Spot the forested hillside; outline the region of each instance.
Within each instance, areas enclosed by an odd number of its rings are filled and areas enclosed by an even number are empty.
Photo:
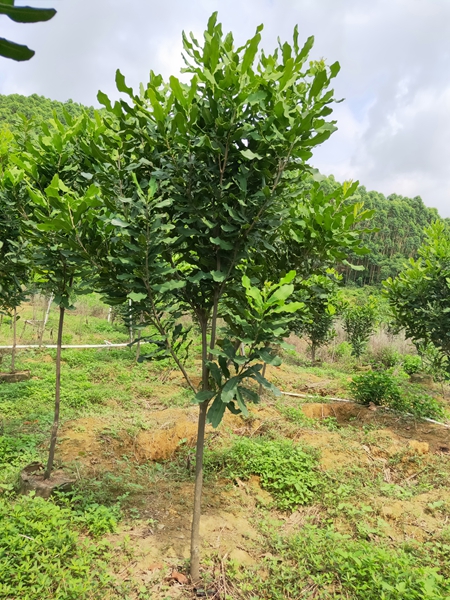
[[[363,257],[353,256],[351,260],[352,264],[364,266],[364,270],[355,270],[349,267],[342,267],[345,282],[351,282],[360,285],[375,285],[379,284],[388,277],[396,276],[407,259],[417,255],[417,250],[424,239],[424,228],[434,221],[441,219],[437,209],[426,207],[419,195],[413,198],[392,194],[387,197],[377,191],[368,191],[362,184],[348,201],[355,201],[364,202],[364,208],[375,211],[369,225],[378,231],[363,235],[366,247],[371,251]],[[322,186],[329,191],[339,185],[331,175],[322,182]]]
[[[6,124],[11,128],[16,124],[18,115],[22,114],[29,118],[35,118],[38,122],[52,117],[55,110],[59,119],[65,123],[64,110],[68,112],[71,116],[79,116],[85,107],[70,100],[66,102],[61,102],[53,100],[34,94],[30,96],[25,96],[17,94],[0,95],[0,127]]]
[[[409,257],[415,257],[418,249],[424,238],[423,229],[435,220],[440,218],[436,209],[426,207],[420,197],[409,198],[394,194],[387,197],[377,191],[368,191],[362,184],[351,199],[364,202],[365,208],[375,210],[371,225],[379,231],[364,235],[366,245],[371,252],[364,257],[352,257],[352,264],[364,266],[363,271],[342,267],[345,282],[360,285],[376,285],[388,277],[396,275]],[[20,113],[29,118],[33,117],[38,121],[52,118],[54,110],[61,121],[65,123],[64,110],[72,116],[80,115],[85,107],[70,100],[63,102],[56,101],[34,94],[28,97],[17,94],[0,96],[0,168],[3,161],[1,157],[7,155],[11,137],[10,130],[14,129]],[[340,185],[331,175],[323,180],[322,186],[329,192]]]

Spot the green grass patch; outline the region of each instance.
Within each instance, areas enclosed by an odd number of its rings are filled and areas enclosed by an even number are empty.
[[[443,600],[448,598],[450,593],[450,582],[440,573],[438,568],[429,566],[428,561],[420,563],[415,556],[402,549],[394,549],[362,540],[353,541],[349,536],[338,533],[332,529],[319,529],[313,526],[305,526],[297,535],[284,538],[274,538],[271,551],[278,556],[268,560],[264,566],[269,574],[261,580],[252,572],[240,572],[234,565],[228,569],[239,590],[239,597],[278,600],[289,598],[345,598],[349,600]]]
[[[244,480],[253,475],[259,476],[261,487],[271,493],[277,507],[281,510],[292,510],[299,506],[311,502],[315,496],[322,480],[318,467],[318,456],[312,449],[301,447],[288,440],[274,440],[263,438],[250,439],[246,438],[238,438],[231,447],[220,452],[206,452],[206,469],[222,470],[222,474],[232,479],[239,478]]]

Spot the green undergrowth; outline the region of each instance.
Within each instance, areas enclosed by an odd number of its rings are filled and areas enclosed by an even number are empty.
[[[276,506],[281,510],[294,510],[297,506],[310,503],[316,495],[321,483],[321,477],[318,467],[318,456],[314,450],[306,447],[301,447],[288,440],[279,439],[275,440],[263,438],[237,438],[229,448],[218,451],[209,451],[205,457],[206,470],[219,470],[222,475],[232,479],[249,479],[251,475],[259,475],[261,487],[272,494]]]
[[[0,491],[13,490],[17,478],[18,472],[28,464],[32,462],[40,460],[41,455],[38,449],[38,445],[41,441],[41,437],[33,434],[22,434],[17,436],[3,435],[0,436]]]
[[[273,537],[271,544],[272,556],[264,561],[265,574],[262,578],[253,570],[239,570],[234,564],[229,567],[228,574],[236,586],[236,598],[282,600],[286,598],[318,598],[322,599],[343,598],[350,600],[441,600],[450,598],[450,582],[426,559],[422,561],[413,553],[402,548],[396,549],[362,540],[354,540],[329,528],[321,529],[307,524],[296,535],[284,537]]]
[[[63,506],[36,497],[22,496],[14,500],[0,498],[0,598],[11,600],[36,600],[49,599],[62,600],[95,599],[104,597],[105,591],[111,586],[111,577],[108,572],[109,548],[108,544],[99,540],[91,541],[91,535],[98,536],[114,529],[115,525],[113,517],[105,515],[105,507],[94,507],[82,514]]]
[[[411,414],[419,418],[445,419],[446,415],[444,407],[439,401],[432,396],[424,392],[420,386],[404,384],[401,379],[388,372],[375,372],[365,373],[355,377],[349,387],[354,399],[364,404],[372,403],[376,405],[385,406],[398,412]]]

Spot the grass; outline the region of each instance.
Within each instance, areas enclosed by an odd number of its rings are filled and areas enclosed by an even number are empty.
[[[298,397],[266,398],[271,414],[255,412],[250,419],[229,422],[208,437],[206,457],[205,510],[245,515],[262,537],[245,548],[263,557],[255,567],[244,566],[211,551],[205,561],[205,579],[215,586],[218,571],[225,575],[228,598],[247,600],[297,598],[398,599],[449,598],[450,560],[450,467],[444,453],[419,455],[408,452],[405,440],[386,434],[387,423],[342,421],[331,415],[320,420],[306,417]],[[162,462],[137,460],[130,444],[114,455],[112,447],[126,438],[134,441],[141,432],[151,433],[152,416],[179,407],[181,415],[191,404],[192,394],[183,385],[170,360],[136,364],[134,349],[64,350],[62,370],[62,424],[72,420],[75,433],[89,433],[81,419],[95,418],[102,426],[96,435],[102,451],[110,451],[111,459],[77,466],[79,478],[73,490],[50,501],[14,495],[17,473],[30,461],[45,460],[53,410],[55,351],[49,350],[19,352],[18,368],[32,370],[31,381],[0,386],[0,599],[45,598],[63,600],[173,598],[174,589],[160,578],[154,585],[136,575],[138,536],[127,541],[114,530],[154,531],[148,542],[153,546],[165,534],[168,546],[180,544],[179,531],[189,527],[194,451],[186,439],[180,439],[177,454]],[[309,368],[306,356],[290,352],[284,365],[269,374],[281,388],[315,393],[319,389],[332,395],[345,394],[355,366],[349,358]],[[106,323],[106,311],[95,297],[89,297],[67,318],[66,341],[93,343],[127,341],[128,332],[123,327]],[[414,435],[414,421],[394,420],[410,436]],[[10,342],[10,329],[4,323],[0,330],[0,344]],[[187,362],[190,373],[197,373],[196,352]],[[48,322],[47,341],[56,322],[54,312]],[[31,304],[23,309],[22,317],[33,317]],[[22,341],[34,341],[28,325]],[[260,501],[261,487],[271,501]],[[184,565],[175,559],[170,565],[180,570]],[[214,549],[219,534],[209,541]],[[5,355],[2,368],[7,368],[9,359]]]

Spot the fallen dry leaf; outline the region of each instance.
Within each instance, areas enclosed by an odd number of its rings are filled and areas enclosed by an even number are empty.
[[[188,578],[183,574],[175,570],[173,570],[171,574],[171,579],[172,579],[183,585],[188,584]]]

